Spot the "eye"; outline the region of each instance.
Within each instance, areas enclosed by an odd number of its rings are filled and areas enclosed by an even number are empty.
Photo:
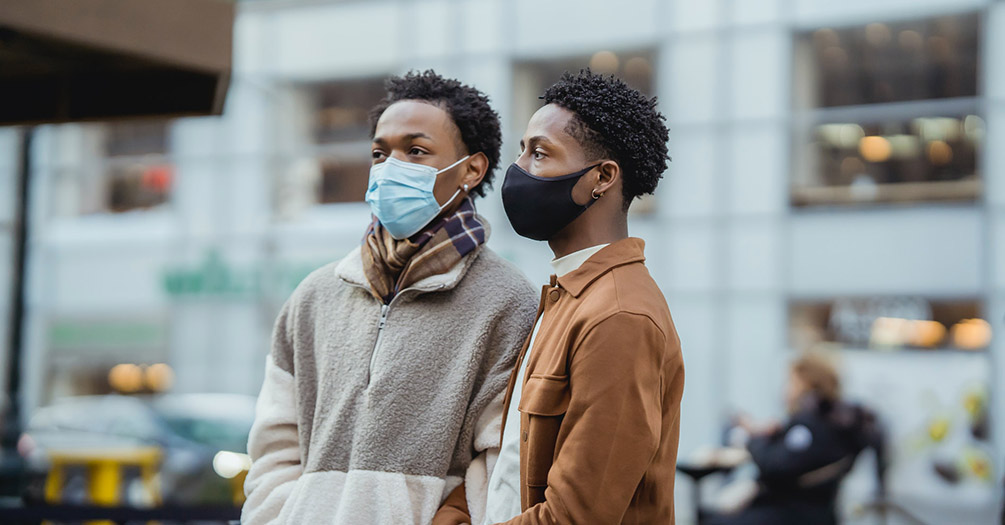
[[[408,154],[411,155],[422,155],[426,153],[425,151],[417,147],[413,147],[409,150]]]
[[[544,153],[539,150],[535,150],[532,154],[532,158],[535,160],[541,160],[545,157]]]
[[[383,152],[379,150],[372,150],[372,151],[371,155],[373,160],[377,160],[381,159],[385,156],[384,152]]]

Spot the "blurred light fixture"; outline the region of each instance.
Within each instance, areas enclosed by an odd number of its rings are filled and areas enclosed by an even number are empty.
[[[214,471],[221,477],[227,479],[231,479],[237,476],[243,471],[250,469],[252,462],[248,454],[226,451],[218,451],[214,457],[212,463]]]
[[[173,386],[175,377],[173,369],[169,365],[162,363],[157,363],[146,368],[144,372],[144,381],[148,389],[155,392],[163,392],[168,390]]]
[[[890,29],[887,25],[880,23],[873,23],[866,26],[865,31],[865,35],[867,42],[875,47],[882,47],[886,45],[891,41],[892,37]]]
[[[117,391],[124,393],[132,393],[137,392],[143,388],[143,372],[141,368],[134,364],[128,364],[124,363],[115,366],[109,371],[108,380],[111,387]]]
[[[869,340],[870,346],[883,347],[895,347],[902,346],[906,338],[908,330],[908,321],[905,319],[886,317],[879,317],[874,320],[871,328]]]
[[[859,152],[866,161],[871,162],[884,162],[890,159],[892,148],[889,141],[885,138],[881,136],[865,136],[859,142]]]
[[[985,348],[990,344],[992,333],[990,324],[986,321],[982,319],[963,319],[951,328],[951,336],[954,346],[966,350],[979,350]]]
[[[822,54],[824,63],[828,66],[834,68],[842,68],[848,65],[848,55],[845,50],[837,46],[832,46],[825,48]]]
[[[927,144],[926,151],[929,160],[933,165],[941,166],[949,164],[953,158],[953,151],[951,146],[943,140],[935,140]]]
[[[966,137],[974,142],[979,142],[983,140],[985,129],[985,124],[983,119],[976,115],[969,115],[965,117],[963,126]]]
[[[899,33],[898,38],[898,42],[903,49],[911,51],[920,51],[923,49],[924,43],[923,37],[917,31],[909,30],[904,30]]]
[[[649,77],[652,75],[652,68],[650,63],[645,57],[633,57],[627,61],[624,67],[624,72],[626,76],[638,78]]]
[[[912,124],[916,134],[920,136],[922,140],[927,142],[937,140],[949,141],[958,140],[961,133],[961,123],[959,119],[947,117],[927,117],[914,119]]]
[[[918,156],[921,150],[920,142],[917,136],[905,134],[900,134],[887,137],[891,147],[891,157],[899,159],[905,159],[914,158]]]
[[[592,56],[589,62],[589,68],[596,73],[609,74],[613,74],[617,72],[619,67],[619,60],[616,54],[610,51],[599,51]]]
[[[928,321],[917,320],[910,323],[910,343],[915,346],[929,348],[933,348],[939,345],[944,340],[947,330],[943,324],[937,321],[928,320]]]
[[[821,28],[814,32],[813,39],[817,46],[824,48],[831,46],[838,46],[840,42],[839,35],[834,29],[828,28]]]
[[[920,320],[886,317],[878,317],[873,323],[870,336],[870,345],[880,347],[900,347],[909,345],[918,347],[933,348],[941,344],[945,337],[947,331],[945,326],[940,322],[932,320]]]
[[[854,148],[865,135],[864,129],[859,124],[843,124],[840,128],[840,142],[842,146],[847,149]]]
[[[865,135],[863,128],[856,124],[834,123],[832,124],[823,124],[817,127],[817,133],[832,146],[848,149],[856,148],[859,142]]]

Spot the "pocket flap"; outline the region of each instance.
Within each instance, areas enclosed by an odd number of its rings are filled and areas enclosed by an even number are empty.
[[[567,411],[570,399],[567,376],[531,376],[527,380],[523,388],[518,410],[524,413],[542,416],[555,416],[563,414]]]

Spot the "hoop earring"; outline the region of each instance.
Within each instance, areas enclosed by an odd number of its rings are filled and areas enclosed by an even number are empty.
[[[593,189],[591,193],[593,199],[596,200],[603,196],[605,194],[601,193],[599,195],[596,193],[596,189]]]

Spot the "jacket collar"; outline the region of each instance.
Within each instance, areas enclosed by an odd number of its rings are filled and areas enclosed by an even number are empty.
[[[557,282],[564,289],[574,296],[579,297],[584,290],[593,282],[608,272],[617,267],[645,260],[644,251],[645,244],[642,239],[630,237],[610,244],[591,257],[577,269],[567,274],[557,278],[553,276],[552,283]]]
[[[466,255],[446,273],[430,276],[415,283],[402,292],[409,290],[426,292],[452,289],[458,285],[484,246],[484,244]],[[369,289],[370,285],[366,279],[361,256],[361,247],[359,245],[337,264],[334,270],[336,277],[353,286]]]

